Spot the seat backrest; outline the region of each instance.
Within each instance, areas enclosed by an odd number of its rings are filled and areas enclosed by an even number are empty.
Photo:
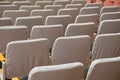
[[[88,14],[84,15],[78,15],[76,18],[75,23],[80,23],[93,22],[97,24],[99,17],[98,19],[98,14]]]
[[[112,20],[103,20],[100,24],[99,28],[98,29],[97,35],[101,34],[112,33],[119,33],[120,31],[120,25],[119,27],[120,23],[120,19],[116,19]]]
[[[100,13],[100,14],[110,12],[118,12],[119,11],[119,7],[117,6],[105,6],[101,8]]]
[[[58,15],[56,16],[48,16],[46,19],[45,25],[51,25],[58,24],[62,24],[63,26],[63,30],[65,33],[65,30],[68,24],[72,22],[72,17],[69,15]]]
[[[45,1],[43,0],[27,0],[31,2],[31,5],[36,5],[34,4],[38,1]]]
[[[16,5],[0,5],[0,11],[2,15],[4,11],[7,10],[17,10],[18,9]]]
[[[12,25],[12,21],[11,18],[0,18],[0,26],[8,26]]]
[[[12,19],[12,24],[14,25],[17,17],[22,17],[29,16],[28,12],[25,10],[5,10],[3,14],[3,17],[8,17]]]
[[[22,6],[21,5],[20,10],[27,10],[30,15],[31,11],[37,9],[37,10],[41,9],[41,7],[36,5],[37,6],[31,5],[26,6],[28,5],[24,6]]]
[[[103,34],[96,36],[93,46],[92,53],[92,61],[96,59],[103,58],[108,58],[113,57],[120,56],[120,44],[119,46],[120,42],[120,33],[114,33],[112,34]]]
[[[6,78],[9,79],[10,79],[15,76],[19,78],[24,76],[28,75],[28,74],[32,68],[39,66],[48,65],[49,59],[49,49],[48,40],[46,39],[35,39],[33,40],[27,40],[15,41],[8,43],[7,47],[6,58]]]
[[[57,15],[58,10],[64,8],[62,5],[46,5],[44,9],[50,9],[54,10],[54,11]]]
[[[100,8],[98,7],[84,7],[80,9],[80,14],[79,12],[80,15],[93,14],[98,14],[98,16],[100,12]]]
[[[0,1],[0,5],[11,5],[11,2],[9,1]]]
[[[83,36],[78,36],[64,37],[60,37],[56,39],[54,44],[53,46],[51,58],[52,58],[52,64],[60,64],[67,63],[76,62],[80,62],[84,64],[85,65],[86,65],[88,53],[89,53],[90,45],[90,37],[87,35],[81,35]]]
[[[34,4],[40,6],[41,6],[41,7],[43,10],[45,6],[48,5],[52,5],[52,1],[38,1]]]
[[[68,25],[65,32],[65,36],[72,36],[85,35],[89,35],[92,39],[93,35],[95,26],[96,27],[95,23],[91,22],[87,23],[73,23]]]
[[[36,25],[43,25],[42,18],[41,16],[33,16],[29,17],[18,17],[16,20],[15,25],[22,25],[27,26],[28,30],[28,34],[30,34],[32,27]]]
[[[106,13],[102,13],[100,17],[99,23],[104,20],[115,19],[120,19],[120,12],[110,12]]]
[[[72,0],[71,4],[80,4],[84,5],[88,2],[85,0]]]
[[[65,8],[63,9],[59,9],[57,15],[71,15],[72,19],[72,22],[74,22],[76,17],[79,13],[79,10],[76,8]]]
[[[6,46],[9,42],[17,40],[23,40],[28,39],[28,35],[27,28],[26,26],[8,26],[4,27],[0,27],[0,50],[1,52],[5,52],[6,48]]]
[[[74,63],[69,63],[65,64],[57,65],[46,66],[33,68],[29,74],[29,76],[28,80],[57,80],[55,79],[60,80],[82,80],[83,79],[82,75],[83,77],[83,64],[82,64],[78,62]]]
[[[49,40],[50,48],[51,49],[55,40],[59,37],[62,37],[64,33],[63,32],[63,26],[61,25],[47,25],[43,26],[34,26],[32,29],[30,39],[44,38],[47,38]]]
[[[31,14],[29,15],[32,16],[42,16],[42,20],[44,24],[45,23],[46,17],[51,15],[55,15],[56,13],[51,9],[43,9],[39,10],[32,10]]]
[[[86,80],[120,80],[120,75],[119,77],[120,71],[120,57],[115,57],[113,58],[99,59],[92,62],[91,66],[89,68]]]
[[[77,8],[79,10],[84,6],[81,4],[66,4],[65,8]]]
[[[88,3],[84,5],[86,6],[84,7],[100,7],[101,9],[102,5],[101,3]]]
[[[55,0],[53,4],[56,5],[61,5],[65,7],[66,4],[70,4],[70,1],[68,0]]]
[[[25,0],[7,0],[5,1],[10,1],[12,3],[15,1],[27,1]]]
[[[22,6],[25,5],[31,5],[31,2],[29,1],[13,1],[12,5],[13,3],[13,5],[17,5],[18,9]]]
[[[98,18],[98,14],[87,14],[85,15],[78,15],[76,18],[75,23],[81,23],[94,22],[96,26],[94,29],[94,32],[96,32],[98,28],[97,26],[99,17]]]

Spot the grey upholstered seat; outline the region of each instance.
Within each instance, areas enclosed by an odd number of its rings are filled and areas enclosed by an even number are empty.
[[[104,20],[115,19],[120,19],[120,12],[110,12],[106,13],[102,13],[99,20],[99,23]]]
[[[3,70],[3,74],[5,74],[4,77],[8,79],[12,79],[11,78],[16,76],[16,77],[20,78],[24,76],[28,75],[28,74],[32,68],[39,66],[48,65],[49,61],[49,49],[48,40],[44,38],[40,39],[28,40],[14,41],[13,41],[9,43],[8,43],[7,47],[6,56],[6,62],[2,65],[4,65]]]
[[[22,17],[29,16],[28,12],[25,10],[5,10],[3,14],[3,17],[8,17],[12,19],[12,24],[14,25],[17,17]]]
[[[84,64],[86,66],[87,61],[87,57],[90,49],[90,37],[87,35],[82,35],[80,36],[76,36],[64,37],[60,37],[56,39],[52,49],[52,56],[51,54],[52,59],[50,60],[52,60],[52,64],[60,64],[67,63],[76,62],[80,62]]]
[[[113,58],[109,58],[99,59],[92,62],[90,67],[89,68],[86,80],[120,80],[120,75],[119,77],[120,71],[120,67],[119,69],[120,65],[120,57],[115,57]]]
[[[12,25],[12,20],[13,19],[9,18],[5,17],[7,18],[0,18],[0,26],[8,26]]]
[[[47,38],[49,40],[50,48],[51,50],[53,45],[53,44],[55,40],[59,37],[63,36],[64,32],[63,34],[63,26],[61,25],[43,25],[41,26],[34,26],[32,29],[30,39],[34,39],[43,38]]]
[[[92,54],[92,61],[96,59],[103,58],[108,58],[120,56],[120,44],[119,46],[120,42],[120,33],[114,33],[112,34],[103,34],[96,36],[96,38],[93,45]]]
[[[55,79],[60,80],[82,80],[83,78],[83,64],[78,62],[74,62],[76,63],[70,63],[58,65],[45,66],[33,68],[29,74],[29,76],[28,80],[57,80]]]
[[[22,25],[27,26],[29,35],[30,35],[31,30],[33,26],[38,25],[43,25],[42,18],[41,16],[33,16],[29,17],[18,17],[16,20],[15,25]]]
[[[100,13],[100,14],[110,12],[118,12],[119,10],[119,6],[105,6],[101,8]]]
[[[27,28],[26,26],[3,26],[5,27],[0,27],[0,51],[4,53],[6,49],[7,44],[12,41],[20,40],[24,40],[28,39],[28,35]]]
[[[63,30],[65,33],[65,30],[68,24],[72,22],[72,17],[69,15],[55,15],[53,16],[48,16],[46,20],[45,25],[51,25],[58,24],[62,24],[63,26]]]
[[[120,23],[120,19],[116,19],[112,20],[103,20],[100,24],[98,30],[97,35],[101,34],[114,33],[120,33],[120,25],[119,27]]]

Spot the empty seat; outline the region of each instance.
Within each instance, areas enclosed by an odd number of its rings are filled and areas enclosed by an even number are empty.
[[[7,10],[17,10],[18,9],[16,5],[0,5],[0,11],[2,15],[4,11]]]
[[[78,15],[76,18],[75,23],[80,23],[93,22],[96,24],[96,27],[94,27],[94,31],[96,32],[98,28],[97,26],[98,22],[98,14],[87,14],[85,15]]]
[[[85,7],[97,7],[101,8],[102,6],[102,4],[100,3],[89,3],[85,4]]]
[[[5,78],[10,79],[13,77],[17,77],[20,78],[29,74],[30,70],[35,67],[39,66],[48,65],[49,59],[49,55],[48,40],[46,39],[35,39],[33,40],[29,40],[17,41],[13,41],[9,43],[8,43],[7,47],[6,56],[6,62],[4,62],[3,73]]]
[[[120,19],[117,19],[113,20],[103,20],[100,24],[99,28],[98,29],[97,35],[101,34],[114,33],[119,33],[120,31],[120,25],[119,27],[120,23]]]
[[[33,16],[29,17],[18,17],[16,20],[15,25],[23,25],[27,26],[28,30],[29,35],[30,34],[32,27],[36,25],[43,25],[42,18],[41,16]]]
[[[53,4],[56,5],[61,5],[65,7],[66,4],[70,4],[70,1],[68,0],[55,0]]]
[[[27,28],[26,26],[8,26],[4,27],[0,27],[0,52],[3,52],[4,53],[6,49],[7,44],[12,41],[19,40],[23,40],[28,39],[28,35]]]
[[[100,17],[99,23],[103,20],[116,19],[120,19],[120,12],[110,12],[106,13],[102,13]]]
[[[65,8],[77,8],[79,10],[84,6],[81,4],[66,4]]]
[[[3,14],[3,17],[10,17],[12,20],[12,24],[16,24],[15,23],[17,17],[22,17],[29,16],[28,12],[25,10],[5,10]]]
[[[119,7],[117,6],[105,6],[101,8],[100,14],[110,12],[118,12],[119,11]]]
[[[10,5],[12,3],[9,1],[0,1],[0,5]]]
[[[85,65],[86,65],[88,53],[89,53],[90,45],[90,37],[86,35],[82,35],[84,36],[78,36],[64,37],[60,37],[56,39],[54,45],[53,44],[52,54],[51,59],[52,57],[52,64],[60,64],[67,63],[76,62],[80,62],[84,64]]]
[[[93,35],[95,26],[96,27],[95,23],[91,22],[87,22],[89,23],[73,23],[68,25],[65,32],[65,36],[74,36],[85,35],[89,35],[92,39]]]
[[[42,8],[40,6],[28,5],[29,6],[25,5],[27,6],[22,6],[21,5],[20,10],[27,10],[30,15],[31,11],[37,9],[38,10]]]
[[[52,3],[56,0],[43,0],[46,1],[51,1]]]
[[[0,18],[0,26],[8,26],[12,25],[12,21],[11,18]]]
[[[24,5],[31,5],[31,2],[29,1],[15,1],[14,0],[13,5],[17,5],[18,9],[19,8]]]
[[[42,20],[44,24],[45,23],[46,17],[51,15],[55,15],[56,13],[51,9],[43,9],[39,10],[32,10],[31,14],[29,15],[32,16],[42,16]]]
[[[92,61],[96,59],[103,58],[107,58],[120,56],[120,44],[119,46],[120,40],[120,33],[115,33],[111,34],[103,34],[96,36],[93,46],[92,53]]]
[[[92,62],[92,63],[88,71],[88,74],[86,80],[119,80],[120,78],[119,73],[120,75],[120,67],[119,69],[120,65],[120,57],[115,57],[113,58],[99,59]]]
[[[38,1],[34,4],[40,6],[43,10],[45,6],[48,5],[52,5],[52,1]]]
[[[97,24],[98,20],[98,14],[87,14],[85,15],[78,15],[76,18],[75,23],[80,23],[93,22]]]
[[[56,16],[48,16],[46,20],[45,25],[51,25],[58,24],[62,24],[63,26],[63,32],[65,32],[65,30],[68,24],[72,22],[72,17],[69,15],[58,15]]]
[[[10,1],[12,3],[15,1],[27,1],[25,0],[7,0],[5,1]]]
[[[58,10],[64,8],[62,5],[46,5],[44,9],[53,9],[56,14],[57,14]]]
[[[43,26],[34,26],[32,29],[30,39],[44,38],[47,38],[49,41],[50,45],[50,49],[52,49],[53,44],[55,40],[59,37],[63,36],[64,32],[63,34],[63,26],[61,25],[47,25]]]
[[[63,9],[59,9],[58,13],[56,14],[59,15],[71,15],[72,19],[72,22],[74,22],[76,17],[79,13],[79,10],[76,8],[65,8]]]
[[[84,5],[88,2],[85,0],[72,0],[71,4],[80,4]]]
[[[100,8],[98,7],[84,7],[82,8],[81,9],[79,14],[81,15],[92,14],[98,14],[98,16],[100,12]]]
[[[36,5],[34,4],[38,1],[45,1],[43,0],[27,0],[30,1],[32,5]]]
[[[42,80],[57,80],[55,79],[60,80],[82,80],[83,79],[82,75],[83,77],[83,71],[82,73],[83,69],[83,64],[77,62],[75,63],[70,63],[58,65],[45,66],[41,67],[37,67],[31,70],[30,74],[29,72],[29,76],[28,80],[39,80],[37,79]]]

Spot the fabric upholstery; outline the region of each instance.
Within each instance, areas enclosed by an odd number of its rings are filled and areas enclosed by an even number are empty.
[[[94,42],[92,52],[92,61],[96,59],[103,58],[107,58],[120,56],[120,44],[119,46],[120,42],[120,33],[115,33],[111,34],[102,34],[97,36]]]
[[[115,58],[110,58],[100,59],[93,61],[88,71],[88,74],[86,80],[120,80],[120,75],[119,77],[120,71],[120,57],[113,57]]]
[[[33,68],[39,66],[48,65],[49,59],[49,50],[48,45],[49,47],[48,43],[49,44],[47,39],[35,39],[33,40],[27,40],[19,41],[15,41],[8,43],[7,47],[6,56],[6,78],[11,79],[12,77],[16,77],[20,78],[24,76],[28,75],[29,71]]]
[[[113,20],[103,20],[100,24],[100,26],[99,26],[97,35],[101,34],[114,33],[119,33],[120,31],[120,25],[119,27],[120,23],[120,19],[117,19]]]
[[[119,10],[119,6],[105,6],[101,8],[100,14],[110,12],[118,12]]]
[[[14,25],[17,17],[24,17],[29,15],[27,11],[25,10],[5,10],[3,14],[3,17],[8,17],[12,19],[12,24]]]
[[[74,63],[70,63],[58,65],[45,66],[41,67],[37,67],[31,70],[31,73],[30,71],[28,80],[82,80],[83,78],[83,64],[78,62]]]
[[[29,35],[30,34],[32,27],[36,25],[43,25],[42,18],[41,16],[33,16],[29,17],[20,17],[16,19],[15,25],[22,25],[27,26],[28,30]]]
[[[56,16],[48,16],[46,19],[45,25],[51,25],[58,24],[62,24],[63,26],[63,30],[65,33],[65,30],[68,24],[72,22],[72,17],[69,15],[56,15],[58,16],[54,15]]]
[[[0,18],[0,26],[8,26],[12,25],[12,19],[10,18]]]
[[[27,27],[25,26],[6,26],[4,27],[0,27],[0,50],[1,52],[5,52],[7,44],[12,41],[21,40],[29,39],[28,38],[28,34]]]
[[[60,37],[56,39],[54,44],[53,46],[52,53],[52,57],[51,55],[52,59],[52,64],[61,64],[65,63],[78,62],[82,62],[85,66],[86,64],[86,62],[90,47],[90,37],[87,35],[81,35],[83,36],[78,36],[64,37]]]

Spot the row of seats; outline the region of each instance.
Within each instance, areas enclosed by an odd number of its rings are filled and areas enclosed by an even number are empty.
[[[34,67],[37,66],[41,66],[50,64],[49,61],[49,43],[47,39],[42,39],[29,40],[21,41],[13,41],[9,43],[8,43],[7,47],[6,56],[6,63],[2,65],[6,67],[2,69],[5,74],[5,78],[9,78],[8,79],[13,77],[16,76],[20,78],[21,76],[28,75],[29,71]],[[56,65],[68,63],[75,62],[82,62],[82,64],[84,64],[83,70],[86,66],[87,58],[89,53],[90,41],[90,37],[86,35],[82,36],[65,37],[61,37],[57,38],[54,44],[51,57],[52,65]],[[120,33],[116,33],[112,34],[102,34],[97,36],[93,45],[92,56],[92,63],[94,63],[94,61],[101,58],[109,58],[119,56],[120,50],[120,45],[117,43],[120,43]],[[120,64],[117,68],[114,69],[120,69],[119,68]],[[118,70],[114,73],[119,72]],[[119,76],[115,75],[118,76],[115,78],[119,78]],[[91,64],[92,67],[94,65],[92,64]],[[96,61],[98,62],[100,60]],[[113,74],[112,76],[114,77]],[[113,68],[112,70],[114,70]],[[82,71],[79,73],[81,73]],[[38,77],[40,77],[39,75]],[[45,78],[47,78],[46,76]],[[114,65],[113,66],[114,68]],[[89,75],[89,72],[88,73]]]
[[[1,37],[0,44],[2,44],[1,47],[1,52],[2,52],[7,55],[6,56],[6,60],[1,60],[3,61],[3,65],[2,66],[3,72],[2,79],[5,80],[5,78],[10,79],[13,77],[18,77],[20,78],[25,76],[29,74],[30,70],[35,67],[40,66],[50,65],[52,64],[54,66],[45,66],[47,67],[45,68],[52,67],[61,66],[63,66],[58,64],[68,65],[64,63],[70,63],[74,65],[75,64],[70,62],[82,62],[77,64],[83,65],[82,66],[82,71],[79,72],[81,76],[77,76],[78,74],[76,75],[75,79],[79,77],[79,78],[83,79],[83,69],[84,69],[90,65],[89,61],[90,63],[97,59],[102,58],[116,57],[119,56],[120,48],[119,44],[120,42],[120,31],[119,24],[120,20],[118,14],[118,17],[111,17],[111,15],[118,13],[119,15],[119,7],[114,6],[110,7],[106,7],[101,8],[100,5],[96,7],[92,7],[93,5],[95,6],[98,4],[91,4],[90,6],[86,6],[87,4],[83,7],[82,3],[77,5],[75,3],[72,7],[78,7],[77,9],[75,8],[70,8],[68,9],[66,6],[68,5],[68,7],[72,5],[73,4],[66,4],[62,1],[65,5],[46,5],[47,6],[49,10],[46,12],[52,14],[47,14],[43,13],[47,9],[41,10],[32,10],[35,8],[26,8],[25,6],[21,6],[20,9],[27,9],[25,10],[14,10],[9,14],[13,16],[12,17],[8,16],[6,16],[11,18],[2,18],[1,19],[1,24],[3,24],[6,19],[9,20],[5,22],[5,24],[0,26],[1,34],[0,32]],[[34,68],[32,73],[30,73],[31,77],[28,78],[31,80],[35,80],[33,79],[38,78],[34,75]],[[60,8],[53,8],[57,11],[55,12],[57,13],[53,14],[55,11],[50,9],[53,7],[54,6],[60,6]],[[24,13],[16,14],[15,16],[14,11],[18,11],[22,12],[23,11]],[[103,21],[101,18],[103,14],[107,14],[107,15]],[[90,47],[93,42],[92,54],[90,54]],[[4,12],[3,10],[3,17],[7,14],[8,14],[6,9]],[[94,36],[93,34],[97,31],[97,35],[94,42]],[[65,80],[71,78],[69,79],[74,79],[69,77],[65,77],[67,78],[62,77],[58,79],[64,78]],[[40,13],[44,14],[41,18]],[[36,69],[35,69],[35,72],[38,71],[40,70]],[[105,13],[110,11],[110,15],[109,17],[109,13]],[[114,20],[106,20],[108,19],[116,19]],[[112,34],[104,34],[106,33],[114,33]],[[55,76],[54,72],[51,76]],[[91,74],[88,70],[88,75]],[[119,76],[116,76],[117,79],[119,79]],[[85,14],[84,8],[87,12]],[[23,40],[21,41],[15,41],[17,40]],[[68,72],[64,74],[68,75]],[[86,79],[90,80],[89,79],[88,76]],[[99,12],[102,11],[103,9],[103,13]],[[24,15],[25,14],[25,16],[21,16],[19,15]],[[47,79],[46,75],[44,78]],[[109,8],[106,10],[104,11],[106,8]],[[32,12],[37,12],[33,14]],[[62,9],[65,6],[66,8]],[[41,77],[39,76],[38,76],[39,79]],[[100,11],[98,12],[98,13],[95,11]],[[117,73],[117,71],[114,72]],[[11,23],[10,25],[8,24]],[[91,55],[92,57],[89,56]],[[58,75],[61,76],[63,75]],[[95,77],[98,78],[100,77]],[[50,79],[52,78],[47,78]]]
[[[37,67],[31,70],[31,72],[29,74],[28,80],[37,80],[35,79],[39,80],[37,79],[42,80],[50,80],[48,79],[57,80],[55,79],[62,80],[60,79],[65,80],[83,80],[83,76],[82,78],[83,72],[83,64],[79,63],[66,63],[68,64],[55,65],[51,66]],[[110,80],[114,80],[114,79],[118,80],[120,79],[119,74],[120,68],[119,70],[120,64],[120,57],[118,57],[114,58],[100,59],[99,59],[92,62],[91,66],[90,66],[86,80],[107,80],[105,79]]]
[[[1,44],[1,49],[0,49],[3,53],[6,49],[5,48],[8,42],[12,41],[13,40],[19,40],[30,39],[28,38],[32,39],[43,38],[48,38],[50,43],[50,47],[51,49],[56,38],[63,36],[68,36],[85,35],[89,35],[92,39],[91,44],[94,39],[94,35],[92,34],[96,31],[94,30],[96,27],[95,23],[91,22],[85,23],[74,23],[68,24],[68,27],[67,25],[66,30],[64,29],[63,25],[59,24],[54,25],[54,23],[56,19],[55,18],[53,22],[52,20],[54,19],[50,18],[52,19],[48,18],[50,19],[49,25],[41,25],[40,27],[38,23],[37,25],[39,26],[37,26],[32,27],[31,25],[32,30],[30,29],[26,27],[27,26],[10,26],[0,27],[0,34],[1,36],[0,41],[2,41]],[[120,24],[120,19],[116,19],[114,20],[106,20],[102,21],[98,29],[97,35],[108,33],[118,33],[120,30],[119,26]],[[39,17],[36,17],[39,19],[34,19],[34,18],[30,20],[28,21],[30,22],[25,21],[28,19],[21,19],[21,23],[18,24],[24,24],[33,25],[40,22]],[[61,19],[64,21],[65,19],[66,18]],[[65,20],[69,19],[69,15],[68,18]],[[59,19],[58,22],[60,21]],[[53,23],[50,22],[52,21]],[[31,34],[30,31],[30,30],[31,30]],[[65,32],[63,31],[65,30]],[[17,35],[16,33],[17,31]],[[3,36],[4,35],[6,36]]]

